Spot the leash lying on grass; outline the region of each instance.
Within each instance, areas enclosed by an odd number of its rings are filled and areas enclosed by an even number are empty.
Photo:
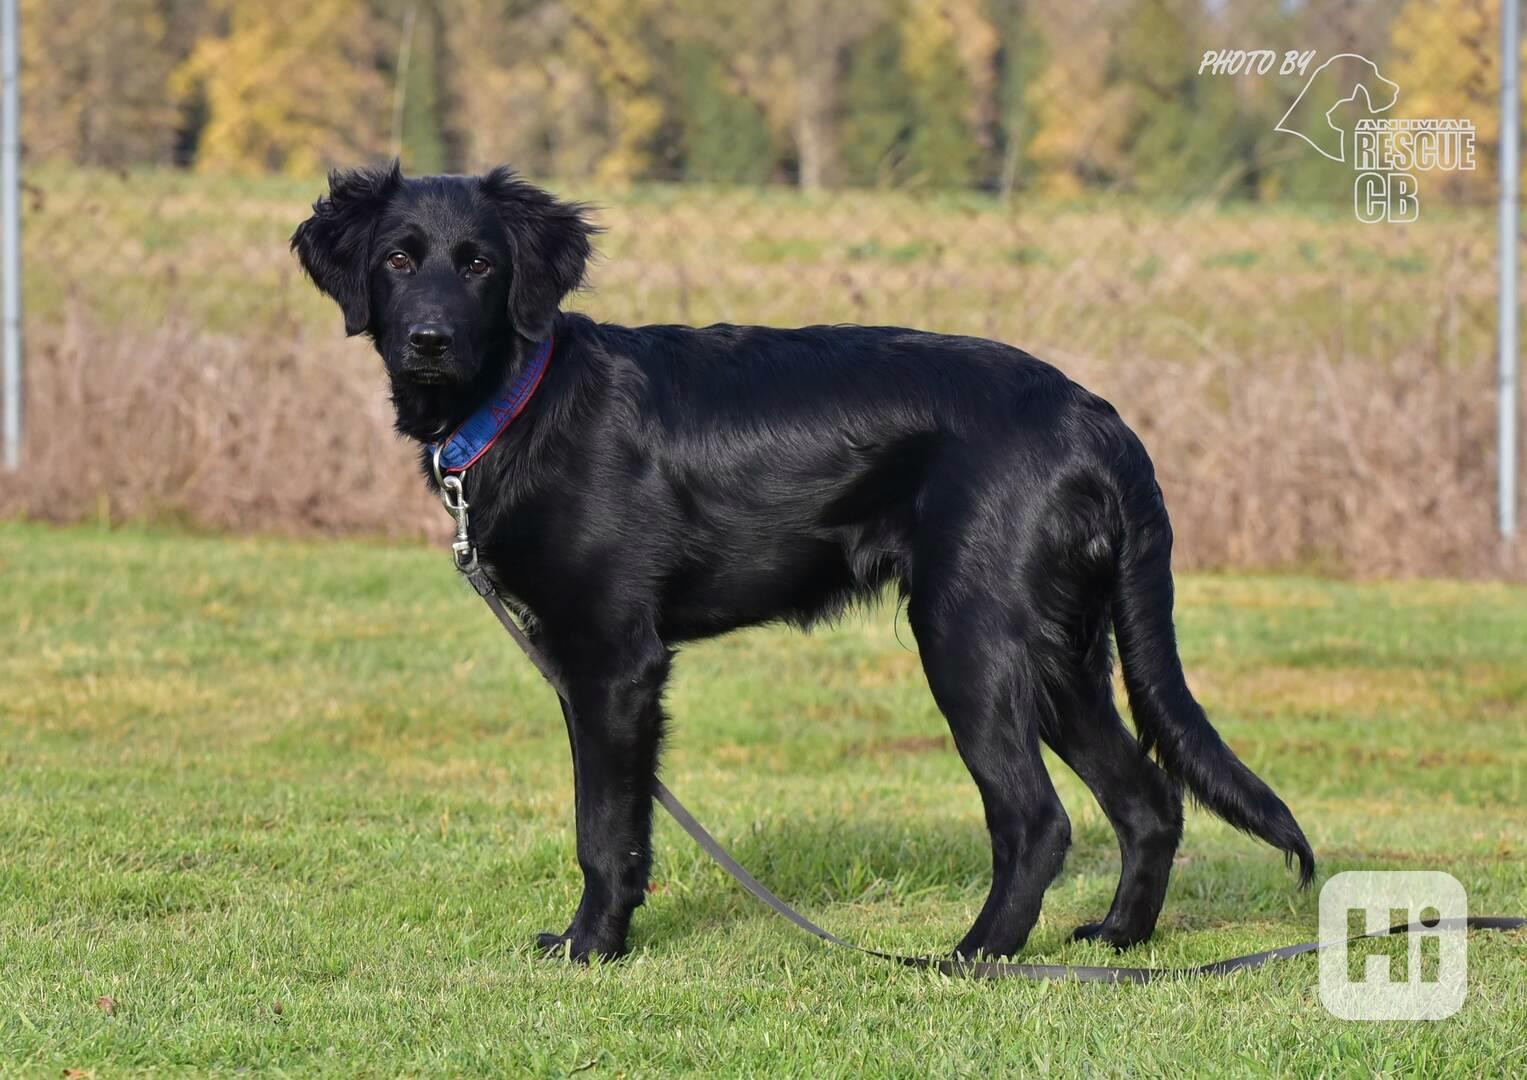
[[[905,956],[871,949],[845,941],[798,912],[755,878],[704,828],[661,781],[655,781],[654,797],[684,831],[744,889],[797,927],[831,944],[907,966],[937,971],[948,976],[983,979],[1010,978],[1109,983],[1137,983],[1226,975],[1236,971],[1257,968],[1272,960],[1287,959],[1360,940],[1422,931],[1513,930],[1527,928],[1527,917],[1475,916],[1393,926],[1388,929],[1327,942],[1306,942],[1244,955],[1189,968],[1173,969],[1020,963],[927,956]],[[455,565],[538,671],[565,702],[568,694],[559,677],[515,620],[478,560],[469,535],[467,505],[458,468],[442,475],[438,448],[435,455],[435,469],[443,503],[456,522],[456,539],[452,546]]]

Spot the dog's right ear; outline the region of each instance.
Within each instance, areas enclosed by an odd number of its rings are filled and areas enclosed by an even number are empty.
[[[315,285],[338,303],[344,315],[347,336],[362,333],[370,323],[368,268],[374,220],[403,181],[399,163],[395,158],[389,167],[330,172],[328,194],[315,201],[312,216],[298,226],[291,239],[291,247]]]

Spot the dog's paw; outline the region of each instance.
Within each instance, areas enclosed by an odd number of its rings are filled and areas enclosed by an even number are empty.
[[[579,934],[571,930],[562,934],[543,932],[536,935],[535,945],[547,958],[567,959],[577,963],[588,964],[591,960],[612,961],[620,958],[626,952],[623,944],[600,943],[591,937]]]
[[[974,940],[968,936],[948,954],[950,959],[963,964],[971,964],[989,962],[1003,962],[1011,960],[1020,954],[1024,944],[1023,940],[996,943]]]
[[[539,932],[535,938],[536,948],[549,957],[560,957],[571,958],[571,946],[572,940],[568,935],[549,932]]]
[[[1117,951],[1122,952],[1144,941],[1150,935],[1133,935],[1122,931],[1106,922],[1079,925],[1071,934],[1071,940],[1075,942],[1096,940],[1108,944]]]

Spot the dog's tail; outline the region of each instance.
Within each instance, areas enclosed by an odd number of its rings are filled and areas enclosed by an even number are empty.
[[[1308,841],[1285,803],[1227,747],[1188,688],[1177,648],[1173,622],[1174,589],[1170,568],[1172,537],[1170,523],[1147,459],[1142,479],[1136,470],[1132,490],[1121,491],[1117,575],[1112,615],[1130,706],[1144,749],[1153,749],[1166,772],[1184,783],[1195,799],[1227,822],[1283,851],[1288,862],[1299,859],[1301,888],[1310,884],[1316,863]]]

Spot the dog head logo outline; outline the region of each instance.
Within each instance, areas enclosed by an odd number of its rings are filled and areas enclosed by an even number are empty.
[[[1344,53],[1331,57],[1313,72],[1298,96],[1277,124],[1274,130],[1298,136],[1329,160],[1345,162],[1345,132],[1332,118],[1333,113],[1361,95],[1371,113],[1383,112],[1393,107],[1399,96],[1399,85],[1383,76],[1374,62],[1358,54]],[[1321,102],[1331,100],[1333,94],[1340,94],[1324,111],[1320,107]]]

